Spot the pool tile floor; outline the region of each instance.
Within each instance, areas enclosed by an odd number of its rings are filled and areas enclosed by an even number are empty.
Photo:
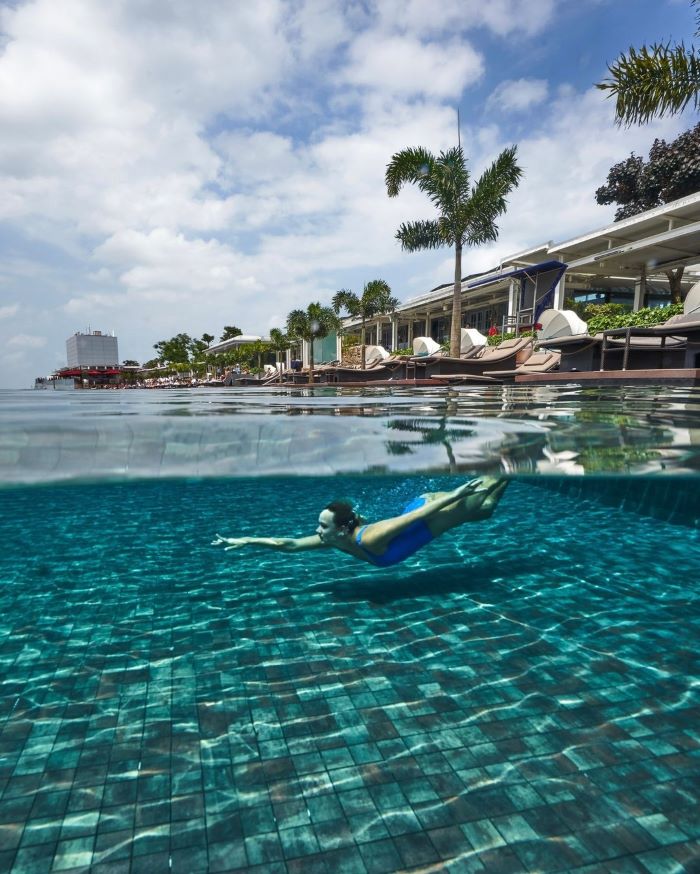
[[[589,560],[585,572],[574,556],[544,578],[514,563],[505,574],[497,554],[471,565],[467,581],[451,545],[438,569],[404,568],[394,587],[353,577],[346,565],[331,570],[319,584],[318,568],[310,565],[291,576],[283,563],[264,565],[265,591],[257,578],[202,583],[173,576],[169,584],[65,591],[60,599],[45,600],[41,573],[16,601],[4,594],[4,615],[14,617],[0,639],[0,870],[18,874],[91,871],[97,874],[232,872],[478,872],[679,872],[700,870],[700,601],[690,585],[661,573],[642,595],[635,574],[609,559]],[[495,538],[502,550],[510,535],[505,520]]]

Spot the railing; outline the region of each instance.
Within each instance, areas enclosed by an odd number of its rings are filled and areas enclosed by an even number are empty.
[[[520,330],[526,327],[529,328],[532,324],[534,310],[531,308],[519,310],[515,315],[509,316],[504,316],[502,322],[502,333],[519,333]]]

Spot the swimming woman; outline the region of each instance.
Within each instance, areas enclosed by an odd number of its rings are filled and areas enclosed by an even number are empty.
[[[218,534],[212,545],[225,544],[226,551],[251,545],[289,552],[297,552],[329,548],[335,548],[356,558],[379,567],[386,567],[399,563],[442,534],[462,524],[487,518],[492,514],[508,483],[507,479],[484,477],[469,482],[450,492],[424,493],[407,505],[399,516],[368,524],[349,504],[339,501],[331,503],[321,512],[315,535],[299,538],[257,537],[224,537]]]

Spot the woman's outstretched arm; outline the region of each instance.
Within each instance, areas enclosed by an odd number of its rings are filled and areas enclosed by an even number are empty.
[[[288,552],[297,552],[325,548],[317,534],[302,538],[243,537],[225,537],[217,533],[216,539],[212,541],[212,545],[226,544],[225,551],[237,549],[246,546],[255,546]]]

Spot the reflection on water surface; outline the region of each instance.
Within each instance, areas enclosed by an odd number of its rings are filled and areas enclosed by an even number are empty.
[[[479,471],[560,475],[602,473],[696,473],[700,466],[700,390],[683,387],[620,387],[584,388],[573,386],[486,386],[443,389],[219,389],[59,393],[47,392],[0,392],[0,481],[7,483],[49,482],[82,479],[193,476],[326,475],[334,473],[453,473]]]

